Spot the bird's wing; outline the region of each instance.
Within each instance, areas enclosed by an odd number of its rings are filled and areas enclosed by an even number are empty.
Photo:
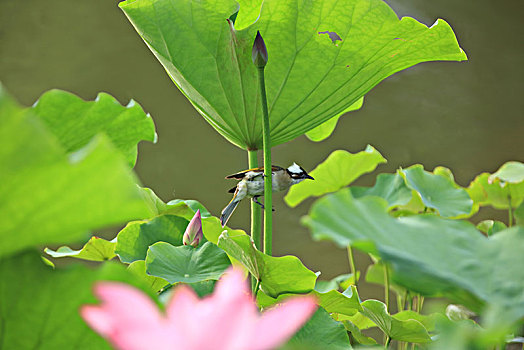
[[[245,170],[237,173],[226,176],[226,179],[241,179],[249,172],[263,172],[265,168],[261,167],[257,167],[259,168],[254,168]],[[279,170],[283,170],[283,168],[278,166],[273,165],[272,168],[272,172],[278,171]]]

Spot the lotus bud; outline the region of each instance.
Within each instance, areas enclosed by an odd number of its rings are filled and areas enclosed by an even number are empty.
[[[268,59],[268,55],[266,46],[262,37],[259,31],[257,31],[257,34],[255,39],[254,42],[252,50],[252,58],[253,62],[258,68],[262,68],[266,66]]]
[[[202,225],[201,218],[200,209],[195,214],[188,225],[183,236],[183,245],[189,245],[194,247],[198,246],[203,237]]]

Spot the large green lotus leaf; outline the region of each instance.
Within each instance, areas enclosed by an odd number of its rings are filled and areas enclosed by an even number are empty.
[[[470,184],[467,190],[469,194],[476,204],[483,206],[489,205],[499,209],[508,209],[511,201],[511,208],[517,208],[524,200],[524,164],[517,162],[508,162],[503,165],[494,174],[484,173],[477,176]]]
[[[340,117],[349,112],[357,110],[361,108],[363,104],[364,99],[363,97],[338,115],[330,119],[318,126],[312,129],[305,134],[311,140],[315,142],[319,142],[329,137],[333,132],[337,124]]]
[[[116,239],[108,241],[99,237],[93,236],[89,240],[80,250],[74,250],[67,246],[61,246],[55,251],[45,247],[45,253],[55,258],[68,257],[72,257],[85,260],[96,261],[104,261],[113,259],[116,255],[115,253]]]
[[[108,262],[98,269],[93,269],[77,264],[66,269],[53,269],[43,263],[39,255],[35,252],[27,252],[0,260],[0,344],[3,349],[111,349],[106,341],[88,327],[79,315],[79,306],[90,303],[97,303],[91,291],[93,283],[100,280],[112,280],[128,282],[133,281],[132,275],[128,274],[123,267],[115,263]]]
[[[436,322],[446,317],[444,314],[437,313],[433,313],[428,315],[424,315],[414,311],[410,310],[405,310],[392,315],[392,317],[398,320],[404,321],[412,319],[416,320],[424,326],[429,333],[435,331],[436,326]]]
[[[360,344],[367,345],[373,345],[378,343],[373,339],[373,338],[365,336],[361,331],[355,324],[348,320],[347,320],[342,321],[342,322],[347,331],[351,333],[352,337]]]
[[[400,320],[389,315],[386,306],[383,302],[376,300],[366,300],[361,304],[363,309],[361,313],[370,319],[387,335],[393,340],[417,343],[426,343],[432,340],[423,324],[414,319]]]
[[[478,231],[468,221],[447,220],[434,215],[422,215],[397,219],[387,214],[387,203],[382,199],[375,197],[366,197],[355,200],[348,189],[344,189],[334,194],[328,195],[314,203],[309,216],[304,219],[304,223],[311,228],[314,237],[334,240],[340,247],[345,247],[349,244],[362,250],[380,255],[383,260],[391,264],[393,281],[398,284],[424,295],[447,297],[480,313],[488,302],[500,317],[512,321],[524,316],[524,270],[520,268],[524,263],[524,256],[521,251],[524,241],[524,227],[516,227],[499,232],[488,239]]]
[[[386,162],[385,158],[375,149],[372,146],[368,145],[365,150],[354,154],[343,150],[337,150],[331,153],[324,162],[320,163],[310,174],[315,180],[307,180],[291,187],[284,199],[289,206],[294,207],[310,196],[320,196],[327,193],[334,192],[346,186],[362,175],[372,171],[380,164]]]
[[[496,179],[500,179],[500,181],[515,184],[519,183],[524,182],[524,164],[520,162],[515,161],[511,161],[504,164],[494,173],[490,176],[489,181],[492,182]]]
[[[160,277],[152,276],[146,272],[146,265],[145,260],[137,260],[128,265],[127,269],[132,273],[139,279],[143,281],[144,285],[148,286],[153,293],[158,294],[162,289],[171,284],[164,279]]]
[[[126,221],[151,216],[151,210],[136,186],[137,180],[120,153],[115,149],[103,134],[94,138],[83,148],[67,156],[56,138],[47,130],[42,121],[23,110],[12,100],[0,86],[0,199],[0,220],[3,224],[0,228],[0,256],[18,251],[34,245],[68,243],[81,239],[88,231]]]
[[[148,274],[163,278],[171,283],[181,282],[192,283],[208,280],[218,280],[223,273],[231,264],[227,254],[221,249],[211,242],[207,242],[197,248],[190,246],[176,246],[163,242],[158,242],[149,247],[146,260],[146,270]]]
[[[336,290],[332,290],[325,292],[321,292],[314,290],[307,294],[313,296],[316,298],[318,305],[330,313],[335,313],[340,315],[351,316],[362,310],[358,293],[355,286],[350,286],[347,290],[341,293]],[[294,296],[296,294],[280,294],[277,298],[273,298],[260,291],[257,293],[257,304],[261,307],[265,308],[282,302],[287,298]]]
[[[251,51],[255,34],[260,31],[265,41],[269,55],[269,61],[265,69],[266,84],[272,144],[276,145],[286,142],[311,130],[346,110],[386,77],[421,62],[437,60],[466,60],[466,55],[459,47],[451,27],[444,21],[439,19],[429,28],[410,17],[399,19],[392,9],[382,0],[347,0],[341,3],[334,0],[315,1],[295,0],[265,0],[259,16],[255,17],[257,2],[242,1],[240,7],[248,5],[245,16],[240,8],[239,25],[244,26],[258,17],[256,22],[241,30],[235,30],[233,21],[225,21],[239,9],[236,0],[219,0],[212,2],[184,0],[130,0],[119,3],[121,8],[177,86],[211,125],[228,140],[241,148],[262,149],[262,113],[256,69],[252,62]]]
[[[317,280],[315,286],[315,290],[319,292],[323,293],[327,292],[331,290],[338,290],[341,288],[344,290],[355,284],[355,278],[358,282],[361,273],[357,270],[356,279],[354,274],[350,273],[351,274],[345,274],[337,276],[332,279],[328,281],[324,280]]]
[[[440,215],[444,217],[465,217],[472,213],[473,207],[473,201],[465,190],[459,187],[447,177],[425,171],[422,165],[415,165],[405,169],[401,169],[400,172],[405,179],[407,186],[420,194],[422,201],[426,207],[437,210]]]
[[[281,294],[290,293],[302,294],[307,293],[313,290],[317,276],[314,272],[306,268],[298,258],[294,256],[274,257],[265,254],[256,249],[253,242],[249,236],[244,233],[231,233],[226,231],[219,236],[218,246],[227,252],[228,255],[239,261],[252,275],[260,281],[260,289],[269,296],[275,298]]]
[[[350,344],[348,335],[343,324],[334,320],[330,316],[328,312],[322,308],[318,308],[311,318],[287,343],[290,349],[308,349],[317,346],[327,350],[341,350],[352,349]]]
[[[166,214],[178,216],[186,219],[191,220],[197,209],[201,209],[202,223],[202,227],[205,239],[213,243],[217,244],[220,235],[224,230],[234,235],[246,233],[242,230],[235,230],[228,227],[229,226],[222,227],[219,219],[211,215],[207,209],[199,202],[195,200],[173,200],[165,204],[151,189],[145,188],[141,188],[142,192],[152,207],[155,208],[155,214],[159,215]]]
[[[156,135],[153,121],[135,101],[131,100],[127,106],[123,106],[111,96],[105,93],[99,93],[94,101],[88,102],[71,93],[59,90],[50,90],[42,95],[31,109],[32,113],[40,118],[46,126],[56,137],[66,152],[73,152],[85,146],[96,134],[105,133],[117,149],[123,153],[130,164],[134,167],[137,157],[137,143],[143,140],[156,142]]]
[[[167,242],[176,246],[182,245],[183,235],[187,226],[190,222],[182,217],[171,215],[160,215],[150,220],[144,221],[137,221],[131,222],[123,229],[118,234],[115,252],[119,257],[122,262],[129,263],[138,260],[144,260],[147,254],[148,248],[156,242]]]
[[[378,174],[374,187],[364,187],[354,186],[350,187],[351,193],[356,199],[365,196],[377,196],[385,199],[388,203],[388,209],[392,209],[401,205],[407,205],[412,199],[412,191],[407,187],[403,178],[398,174]]]
[[[169,201],[167,204],[167,208],[172,207],[170,206],[175,206],[180,203],[184,203],[185,204],[195,212],[200,209],[201,218],[203,219],[211,216],[210,212],[199,202],[195,200],[189,200],[177,199],[175,200]]]

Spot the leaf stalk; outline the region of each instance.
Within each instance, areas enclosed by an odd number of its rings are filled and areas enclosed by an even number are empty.
[[[257,67],[261,99],[263,111],[263,143],[264,165],[264,243],[264,253],[272,256],[272,172],[271,149],[271,145],[269,121],[264,74],[264,67]]]
[[[357,282],[358,284],[357,272],[355,266],[354,258],[352,249],[350,245],[347,246],[349,265],[350,263],[350,271],[353,275],[354,283],[355,287],[358,288]]]
[[[251,237],[257,249],[260,250],[261,246],[261,208],[255,202],[251,201]],[[248,161],[249,169],[258,167],[258,154],[257,150],[248,150]],[[258,281],[253,275],[251,279],[252,285],[252,289],[253,295],[255,295],[256,287]]]

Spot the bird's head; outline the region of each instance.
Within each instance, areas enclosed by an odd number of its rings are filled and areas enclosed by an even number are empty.
[[[293,163],[291,166],[286,169],[287,172],[290,176],[292,178],[293,184],[296,184],[306,179],[309,179],[314,180],[313,176],[308,175],[306,171],[296,163]]]

